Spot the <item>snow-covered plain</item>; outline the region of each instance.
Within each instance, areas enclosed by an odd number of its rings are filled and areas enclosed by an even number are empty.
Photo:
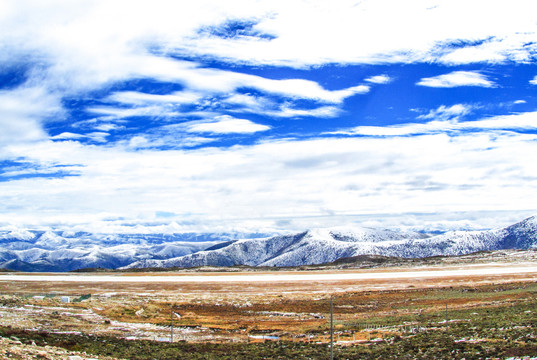
[[[290,282],[364,280],[387,279],[412,279],[467,276],[478,276],[512,274],[537,274],[537,265],[532,264],[515,266],[511,265],[493,265],[480,265],[462,269],[458,268],[418,270],[378,271],[327,272],[293,273],[229,274],[168,275],[65,275],[38,275],[18,274],[0,275],[0,281],[23,281],[56,282],[101,283],[105,282],[118,283],[203,283],[214,282],[218,283],[229,282]]]

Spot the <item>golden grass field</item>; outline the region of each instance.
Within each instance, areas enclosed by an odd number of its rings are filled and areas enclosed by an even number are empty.
[[[447,307],[447,316],[460,310],[524,301],[534,295],[530,291],[537,278],[537,268],[531,263],[521,264],[483,264],[477,265],[385,268],[365,270],[341,270],[215,273],[208,272],[197,274],[176,272],[158,273],[113,274],[110,282],[110,274],[86,274],[68,275],[67,281],[63,274],[13,274],[10,281],[0,276],[0,290],[3,302],[8,306],[20,305],[20,317],[7,308],[0,309],[0,324],[24,328],[37,328],[52,331],[68,331],[150,339],[168,337],[172,310],[180,316],[173,316],[176,340],[199,341],[262,341],[262,334],[295,341],[327,341],[330,297],[334,303],[334,316],[340,341],[359,341],[371,335],[362,331],[364,327],[382,327],[393,324],[395,316],[400,318],[400,325],[414,325],[423,314],[443,311]],[[67,304],[60,302],[60,295],[69,295],[73,301],[85,294],[84,300]],[[378,330],[379,336],[394,329]],[[29,276],[43,276],[43,280],[36,280]]]

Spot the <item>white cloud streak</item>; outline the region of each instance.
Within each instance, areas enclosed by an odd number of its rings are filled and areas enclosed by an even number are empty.
[[[185,126],[166,126],[109,146],[81,145],[75,132],[59,134],[57,143],[42,140],[47,137],[43,124],[51,117],[62,116],[61,99],[129,80],[148,79],[181,85],[185,90],[159,96],[138,92],[117,92],[105,100],[113,103],[88,108],[100,117],[88,136],[103,143],[114,129],[102,126],[130,116],[176,116],[185,104],[215,97],[246,109],[284,118],[296,116],[332,117],[338,114],[345,99],[371,91],[359,78],[352,86],[334,90],[312,80],[271,78],[211,68],[178,58],[218,59],[233,63],[301,68],[331,64],[372,64],[430,62],[446,64],[530,62],[536,51],[535,1],[399,1],[265,1],[233,0],[222,2],[205,0],[193,1],[31,1],[7,0],[0,3],[0,66],[27,64],[26,82],[15,89],[0,91],[0,154],[6,159],[24,159],[44,171],[59,165],[77,165],[77,176],[58,178],[32,178],[0,182],[0,209],[3,224],[40,225],[54,223],[116,222],[142,225],[160,211],[178,214],[175,219],[199,230],[215,230],[214,225],[237,224],[245,228],[276,228],[281,220],[293,227],[297,213],[304,219],[325,217],[336,224],[345,216],[365,214],[471,212],[533,209],[536,196],[537,170],[534,164],[536,136],[503,130],[535,130],[535,113],[521,114],[464,122],[458,120],[465,111],[446,107],[430,114],[432,122],[385,128],[357,127],[349,133],[387,137],[317,139],[306,141],[279,140],[250,146],[159,151],[153,148],[165,144],[204,144],[213,140],[202,136],[184,136]],[[440,87],[469,86],[494,87],[495,83],[477,71],[460,71],[421,80],[420,85]],[[272,36],[221,36],[199,30],[237,20],[253,21],[252,32]],[[262,125],[240,119],[239,123],[213,122],[203,126],[215,134],[235,129],[252,131]],[[316,103],[316,109],[299,108],[293,100],[306,100]],[[372,86],[389,81],[383,76],[363,80]],[[269,94],[285,98],[285,105],[271,103]],[[258,97],[242,94],[250,89],[263,94]],[[472,128],[492,130],[480,134]],[[317,220],[306,220],[309,227]]]
[[[456,104],[448,107],[444,105],[430,111],[426,114],[418,116],[418,119],[424,119],[447,120],[454,119],[466,115],[470,113],[474,107],[469,105],[461,104]]]
[[[188,122],[184,124],[188,132],[201,133],[224,134],[230,134],[234,133],[239,134],[248,134],[262,131],[266,131],[270,129],[270,127],[265,125],[257,124],[249,120],[235,118],[225,115],[216,118],[211,121],[200,121]]]
[[[280,222],[288,230],[307,224],[311,226],[334,225],[353,217],[373,214],[380,219],[391,214],[502,211],[526,211],[534,207],[533,199],[537,196],[537,170],[534,165],[537,137],[533,135],[501,132],[469,133],[450,136],[443,134],[428,134],[411,137],[314,139],[305,141],[281,140],[250,146],[237,146],[226,149],[172,150],[168,151],[140,150],[133,152],[126,148],[85,146],[69,141],[28,146],[9,146],[12,156],[25,158],[43,169],[60,164],[77,164],[78,177],[24,179],[0,183],[0,210],[4,215],[2,224],[22,222],[29,226],[50,223],[80,224],[82,218],[102,222],[109,218],[121,218],[118,223],[143,225],[161,211],[178,214],[169,220],[190,224],[190,229],[200,231],[207,230],[217,223],[218,228],[238,226],[252,230],[281,228]],[[500,127],[499,122],[512,123],[519,121],[521,127],[530,122],[529,114],[527,119],[508,118],[487,120],[479,125],[493,129]],[[405,214],[398,219],[400,225],[404,222]]]
[[[368,82],[376,84],[386,84],[392,81],[393,79],[387,75],[377,75],[365,79],[366,82]]]
[[[398,1],[364,1],[358,4],[346,1],[329,4],[323,1],[259,1],[231,0],[224,5],[208,0],[189,3],[172,1],[136,2],[78,1],[72,4],[61,1],[34,2],[4,1],[5,7],[0,23],[0,44],[3,49],[0,61],[20,60],[37,61],[44,65],[37,76],[67,90],[82,89],[140,75],[165,76],[169,66],[150,50],[162,55],[210,56],[235,62],[300,67],[330,63],[343,64],[430,61],[454,63],[518,61],[528,62],[536,47],[533,42],[537,29],[533,16],[536,5],[531,1],[517,1],[516,5],[501,2],[475,1],[470,5],[461,1],[438,2],[432,7],[430,2],[417,1],[403,4]],[[274,35],[272,40],[255,37],[222,37],[199,32],[203,27],[221,25],[232,19],[252,21],[255,31]],[[209,86],[204,80],[215,82],[217,88],[223,86],[208,70],[209,74],[198,73],[191,81],[191,85]],[[334,96],[310,86],[310,95],[336,102],[342,95]],[[282,91],[273,84],[260,84],[269,91]],[[476,51],[479,55],[459,55]],[[457,18],[457,26],[453,26],[453,18]]]
[[[122,92],[118,92],[114,93],[108,97],[109,101],[133,105],[140,105],[155,103],[190,104],[198,101],[203,97],[199,94],[191,92],[175,92],[171,94],[167,94],[163,95],[159,94],[150,94],[133,91],[126,91]]]
[[[29,88],[21,87],[13,90],[6,90],[0,91],[0,145],[5,145],[11,143],[42,140],[48,136],[42,127],[42,121],[53,116],[62,116],[60,101],[58,97],[47,93],[43,88]]]
[[[406,136],[422,134],[458,132],[465,131],[479,133],[485,130],[512,131],[537,131],[537,112],[531,112],[518,114],[497,116],[474,121],[459,121],[459,116],[463,115],[469,111],[461,105],[456,105],[449,108],[442,107],[418,118],[436,119],[426,123],[408,123],[384,127],[370,126],[360,126],[350,129],[338,131],[332,134],[360,135],[367,136]]]
[[[450,88],[464,86],[473,86],[490,88],[496,86],[493,82],[489,80],[482,74],[476,71],[455,71],[450,73],[428,78],[422,78],[416,85],[422,86],[440,88]]]

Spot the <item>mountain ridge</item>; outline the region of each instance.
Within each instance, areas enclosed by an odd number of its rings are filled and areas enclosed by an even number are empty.
[[[276,267],[310,265],[328,263],[343,258],[366,255],[407,258],[460,255],[482,251],[512,249],[537,249],[537,217],[533,216],[511,225],[498,229],[478,231],[452,231],[437,235],[432,235],[419,232],[352,227],[317,228],[291,234],[261,237],[257,234],[246,235],[233,233],[197,234],[193,233],[179,234],[95,234],[84,232],[53,230],[44,231],[21,229],[0,232],[0,268],[23,271],[69,271],[88,268],[125,269],[148,267],[152,268],[247,265],[257,267]]]
[[[389,230],[377,230],[365,228],[349,229],[334,228],[330,229],[314,229],[302,233],[254,240],[249,239],[241,240],[213,250],[205,250],[175,258],[164,260],[142,260],[124,267],[124,269],[150,267],[154,268],[175,267],[224,266],[243,265],[276,267],[310,265],[332,262],[338,259],[362,255],[376,255],[407,258],[420,258],[436,256],[462,255],[481,251],[511,249],[529,249],[537,247],[537,217],[531,217],[518,223],[499,229],[479,231],[454,231],[432,236],[416,232],[396,232]],[[279,249],[271,252],[270,249]]]

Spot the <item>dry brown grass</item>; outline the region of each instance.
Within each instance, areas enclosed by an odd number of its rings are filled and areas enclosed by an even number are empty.
[[[434,313],[443,310],[447,303],[450,311],[476,307],[505,305],[533,299],[537,274],[444,277],[438,278],[364,280],[350,281],[277,282],[175,283],[74,283],[48,282],[0,282],[0,289],[3,294],[18,295],[19,305],[31,304],[43,309],[54,306],[81,310],[88,309],[102,317],[100,321],[91,321],[80,318],[60,316],[47,309],[44,315],[24,321],[24,327],[36,327],[87,332],[112,333],[123,337],[125,332],[106,322],[145,323],[169,325],[171,308],[181,315],[181,319],[174,318],[174,326],[199,330],[189,340],[204,339],[209,332],[214,340],[236,338],[244,340],[246,334],[273,333],[292,340],[305,341],[305,334],[316,334],[317,341],[325,339],[327,335],[330,297],[334,298],[334,310],[338,324],[336,330],[340,331],[341,340],[364,340],[365,333],[344,333],[352,328],[349,324],[383,320],[397,316],[415,320],[417,314],[424,312]],[[73,296],[90,293],[94,296],[80,303],[60,304],[58,297],[37,300],[19,297],[25,295],[50,294],[68,294]],[[165,333],[166,329],[159,329],[155,333]]]

